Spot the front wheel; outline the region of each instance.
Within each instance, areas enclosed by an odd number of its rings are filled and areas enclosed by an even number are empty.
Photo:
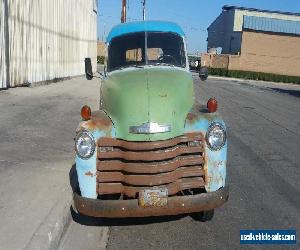
[[[203,81],[207,80],[207,76],[200,76],[200,79]]]
[[[200,67],[199,74],[200,79],[203,81],[205,81],[208,77],[208,68],[206,67]]]
[[[196,213],[191,214],[191,216],[194,220],[204,222],[212,220],[212,219],[214,215],[214,209],[211,210],[205,211],[204,211]]]

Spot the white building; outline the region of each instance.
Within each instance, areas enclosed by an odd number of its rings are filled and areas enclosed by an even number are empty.
[[[18,86],[35,82],[47,81],[84,74],[84,59],[89,56],[92,60],[93,68],[96,69],[97,46],[97,0],[0,0],[0,89]]]

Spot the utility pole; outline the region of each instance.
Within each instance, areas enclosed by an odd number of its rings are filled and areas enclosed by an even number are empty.
[[[121,23],[125,23],[126,21],[126,8],[127,0],[122,0],[122,4],[121,19]]]
[[[144,0],[142,1],[143,7],[143,21],[145,21],[146,17],[146,0]]]
[[[105,41],[106,33],[106,22],[103,23],[103,28],[102,41]]]

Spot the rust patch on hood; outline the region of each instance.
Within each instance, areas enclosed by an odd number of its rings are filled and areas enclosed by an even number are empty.
[[[91,119],[87,121],[81,122],[77,130],[77,132],[78,132],[83,129],[90,130],[90,131],[97,130],[101,130],[106,132],[110,132],[112,129],[112,122],[105,112],[101,110],[96,111],[92,112]]]
[[[186,118],[186,122],[189,124],[193,124],[197,122],[201,119],[205,119],[209,121],[212,121],[217,115],[217,113],[209,113],[205,105],[197,104],[196,103],[188,114]]]
[[[112,123],[111,121],[105,112],[101,110],[96,111],[92,112],[91,116],[91,120],[92,120],[98,124],[98,122],[99,124],[100,122],[103,127],[110,127]]]
[[[188,113],[187,118],[188,121],[191,122],[195,121],[197,117],[194,113]]]

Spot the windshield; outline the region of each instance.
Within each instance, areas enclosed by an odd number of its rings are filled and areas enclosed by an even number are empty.
[[[183,38],[176,33],[162,32],[138,32],[114,38],[111,42],[108,49],[108,71],[112,71],[114,70],[132,66],[139,67],[146,65],[152,65],[156,66],[161,65],[175,66],[186,68],[186,61]]]

